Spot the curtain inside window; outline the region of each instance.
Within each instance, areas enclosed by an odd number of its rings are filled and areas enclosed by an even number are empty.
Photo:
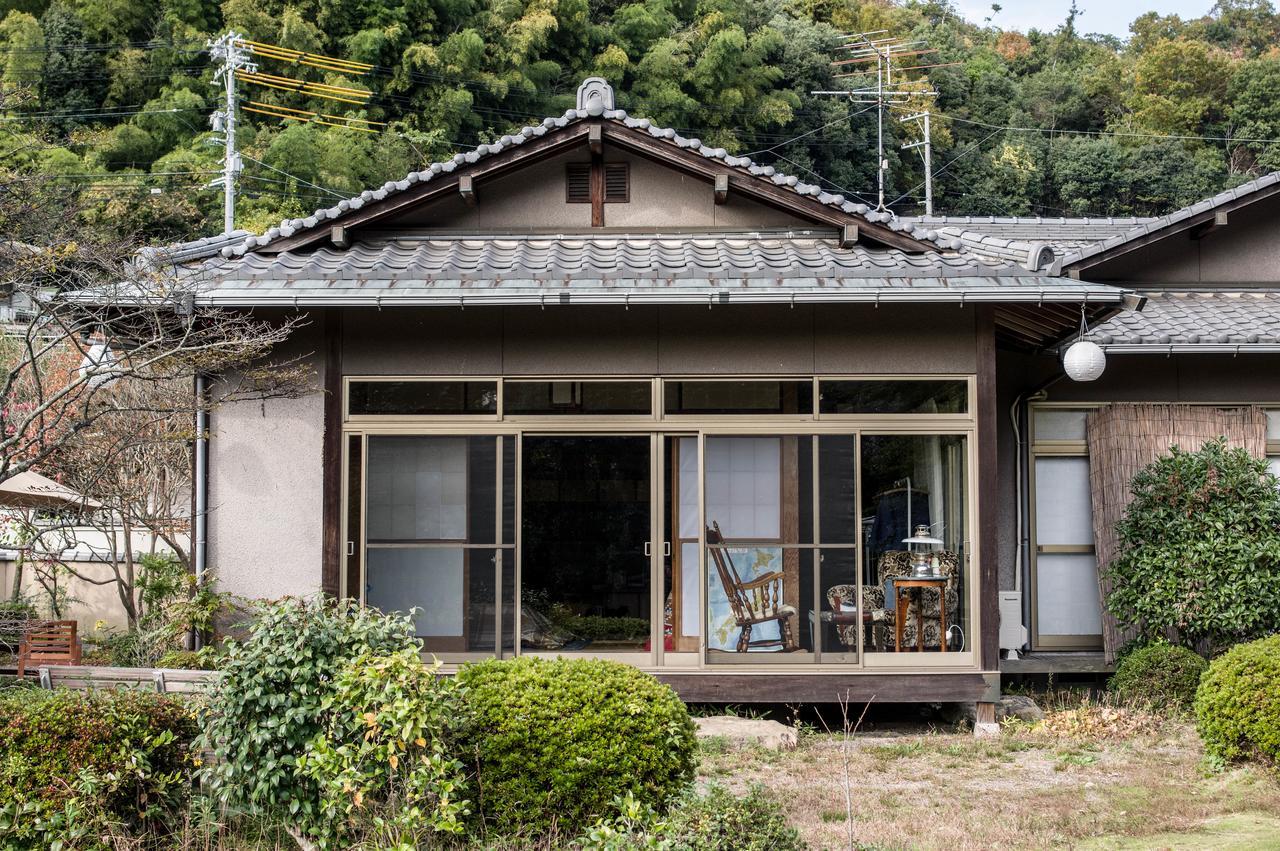
[[[1115,404],[1089,413],[1087,424],[1094,539],[1099,575],[1100,600],[1104,602],[1102,622],[1105,654],[1108,662],[1113,661],[1116,652],[1131,636],[1120,629],[1115,618],[1104,609],[1109,587],[1103,569],[1115,555],[1118,545],[1115,529],[1131,499],[1130,486],[1135,474],[1176,445],[1186,451],[1194,451],[1210,440],[1222,435],[1232,447],[1242,447],[1256,457],[1264,457],[1266,448],[1266,415],[1256,406],[1228,408],[1191,405],[1148,404]]]

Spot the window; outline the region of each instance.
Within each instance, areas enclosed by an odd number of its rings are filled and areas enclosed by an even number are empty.
[[[960,435],[863,435],[861,442],[861,540],[867,580],[862,589],[864,632],[866,653],[931,652],[969,650],[975,645],[977,636],[970,634],[966,438]],[[925,539],[925,543],[908,543],[908,539]]]
[[[664,382],[664,409],[667,414],[723,415],[730,414],[813,414],[813,383],[809,380],[675,380]]]
[[[371,436],[367,439],[365,603],[386,611],[412,612],[417,634],[427,651],[496,653],[499,624],[498,589],[503,588],[501,622],[504,649],[511,647],[514,627],[513,598],[507,588],[514,573],[514,440],[491,436]],[[499,487],[504,496],[499,507]]]
[[[1086,437],[1088,408],[1031,407],[1032,449],[1030,462],[1032,527],[1033,647],[1049,649],[1092,649],[1101,646],[1102,616],[1092,524],[1092,507],[1089,477],[1090,467]]]
[[[504,381],[503,414],[516,415],[543,415],[566,414],[589,415],[649,415],[652,409],[651,389],[653,385],[648,381]]]
[[[352,416],[377,415],[477,415],[497,413],[497,385],[495,381],[393,381],[351,381],[348,392],[348,413]]]
[[[604,168],[605,192],[604,203],[629,203],[629,166],[625,163],[605,163]]]
[[[939,380],[824,380],[819,383],[820,412],[824,414],[967,414],[968,381],[961,379]]]

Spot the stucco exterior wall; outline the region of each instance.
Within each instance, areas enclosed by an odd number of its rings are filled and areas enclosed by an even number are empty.
[[[298,332],[285,355],[306,353],[306,361],[315,371],[315,391],[297,398],[234,402],[218,405],[211,413],[209,451],[208,565],[215,573],[220,588],[248,598],[314,594],[320,589],[322,526],[322,452],[324,425],[323,362],[316,354],[321,339],[314,325]]]
[[[343,370],[348,375],[594,375],[967,373],[976,370],[974,310],[952,306],[801,305],[796,307],[743,305],[707,307],[578,307],[458,309],[351,310],[344,319]]]
[[[588,231],[591,226],[591,204],[565,202],[565,167],[568,162],[590,162],[590,154],[584,147],[528,166],[514,174],[476,183],[476,206],[470,207],[456,196],[416,209],[388,222],[387,228],[408,227],[471,230],[545,230]],[[813,227],[808,222],[730,192],[725,204],[715,205],[711,182],[687,175],[647,159],[605,147],[604,162],[629,164],[629,202],[604,204],[605,228],[663,229],[720,227],[726,228]]]
[[[62,613],[64,619],[78,621],[78,636],[88,638],[107,629],[122,631],[127,628],[127,617],[118,595],[115,583],[100,585],[65,575],[60,578],[60,585],[66,592],[71,601]],[[28,564],[24,569],[21,593],[35,604],[41,614],[47,614],[47,594],[36,580],[32,567]],[[82,575],[96,579],[109,579],[112,575],[109,565],[99,562],[68,561],[67,565]],[[6,600],[12,588],[15,566],[13,561],[6,559],[0,562],[0,592]]]

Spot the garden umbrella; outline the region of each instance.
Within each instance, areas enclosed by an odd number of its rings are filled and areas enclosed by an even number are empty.
[[[50,509],[54,509],[79,505],[90,508],[99,508],[101,504],[71,489],[37,473],[25,471],[0,482],[0,507]]]

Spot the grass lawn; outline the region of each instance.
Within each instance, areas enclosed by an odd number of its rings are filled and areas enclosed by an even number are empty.
[[[704,743],[700,779],[741,790],[760,782],[786,807],[790,820],[812,847],[874,849],[1028,849],[1051,848],[1126,849],[1280,849],[1280,778],[1258,767],[1233,767],[1219,774],[1205,770],[1200,742],[1190,724],[1170,721],[1160,725],[1158,731],[1098,737],[1052,735],[1023,726],[1006,729],[999,738],[981,739],[951,732],[858,733],[846,744],[842,735],[804,735],[796,751],[779,753],[752,747],[734,748],[714,738]],[[847,817],[845,770],[847,761],[853,823]]]

